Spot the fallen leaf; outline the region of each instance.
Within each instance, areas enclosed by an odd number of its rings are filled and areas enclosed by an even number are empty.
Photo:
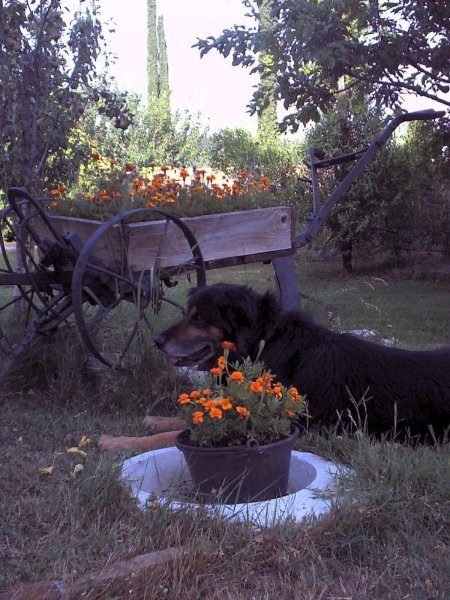
[[[83,448],[87,447],[91,442],[91,438],[87,437],[88,436],[83,435],[79,443],[78,444],[78,448],[82,449]]]
[[[74,477],[81,473],[84,469],[84,466],[81,464],[76,464],[74,468],[72,473],[72,477]]]
[[[82,450],[81,450],[77,447],[71,447],[66,450],[67,453],[72,454],[76,454],[80,456],[86,457],[86,453]]]
[[[43,467],[39,468],[39,473],[43,475],[50,475],[53,473],[54,467],[52,466],[48,466],[50,467]]]

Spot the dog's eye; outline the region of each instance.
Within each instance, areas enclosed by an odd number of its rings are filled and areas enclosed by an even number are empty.
[[[198,323],[203,322],[204,320],[200,314],[196,313],[192,315],[191,318],[192,321]]]

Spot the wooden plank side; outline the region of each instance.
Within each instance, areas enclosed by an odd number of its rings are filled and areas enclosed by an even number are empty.
[[[76,233],[84,244],[88,241],[90,237],[94,234],[101,224],[99,221],[73,217],[52,215],[48,214],[50,221],[55,230],[61,235],[66,236],[71,233]],[[48,236],[50,231],[38,214],[36,217],[32,219],[30,224],[32,229],[36,231],[42,236]]]
[[[126,242],[122,239],[120,228],[116,226],[109,229],[107,233],[99,239],[92,251],[93,256],[100,260],[106,265],[115,270],[121,270],[116,266],[121,264],[126,246]],[[84,246],[91,238],[102,224],[98,221],[73,217],[49,215],[52,226],[59,234],[66,237],[74,233],[80,240]],[[46,239],[52,239],[53,237],[47,226],[39,216],[35,216],[30,224],[34,231],[38,233],[41,238]]]
[[[183,219],[197,240],[206,263],[237,264],[236,261],[248,262],[241,257],[253,257],[255,261],[259,255],[278,255],[292,253],[295,246],[295,211],[293,206],[283,206],[235,212],[205,215]],[[156,257],[159,253],[161,267],[173,267],[192,261],[192,253],[184,236],[178,227],[172,223],[156,222],[129,224],[129,257],[132,270],[140,271],[153,266]]]
[[[183,219],[197,240],[208,268],[268,260],[272,257],[295,253],[295,206],[283,206],[198,216]],[[120,264],[126,251],[131,271],[138,272],[154,267],[157,256],[161,268],[182,267],[192,262],[192,252],[181,230],[171,221],[147,221],[128,224],[126,228],[126,242],[122,238],[120,226],[115,226],[97,241],[93,250],[94,256],[113,269]],[[52,226],[62,235],[76,234],[84,245],[88,242],[100,226],[98,221],[69,217],[50,215]],[[32,227],[44,238],[51,238],[48,228],[38,216],[33,220]]]

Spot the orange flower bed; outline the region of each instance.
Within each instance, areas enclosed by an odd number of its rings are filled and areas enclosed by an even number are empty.
[[[172,168],[164,165],[158,168],[154,163],[139,169],[131,162],[121,166],[113,159],[100,156],[98,152],[92,152],[90,163],[80,175],[81,184],[78,189],[68,190],[64,185],[59,185],[49,191],[52,198],[50,209],[55,214],[105,220],[118,213],[135,208],[158,208],[169,209],[180,216],[191,216],[225,211],[276,205],[273,196],[273,187],[267,177],[253,177],[246,169],[235,179],[231,179],[222,172],[204,168],[200,169]]]

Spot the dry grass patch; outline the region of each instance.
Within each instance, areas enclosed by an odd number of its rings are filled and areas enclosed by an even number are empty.
[[[370,440],[364,435],[303,435],[297,446],[353,468],[354,476],[343,476],[330,514],[316,523],[302,522],[256,531],[246,525],[209,517],[203,512],[173,512],[161,502],[144,513],[140,511],[119,478],[120,463],[128,454],[102,455],[95,443],[101,433],[132,435],[145,433],[140,421],[145,414],[173,414],[180,383],[156,355],[150,355],[131,375],[109,372],[100,388],[77,365],[79,354],[73,346],[60,346],[55,338],[52,367],[47,363],[36,379],[23,376],[9,392],[3,387],[1,402],[0,443],[1,492],[0,497],[0,595],[41,580],[60,581],[67,586],[84,575],[116,562],[172,547],[188,550],[170,562],[87,586],[70,598],[143,599],[267,600],[272,598],[316,600],[447,599],[447,586],[450,501],[446,476],[450,457],[448,442],[429,446]],[[367,287],[364,276],[352,278],[351,285],[357,291],[343,292],[343,279],[329,276],[328,285],[322,277],[309,279],[302,289],[323,302],[339,299],[338,312],[346,326],[377,328],[384,334],[383,323],[389,323],[394,336],[407,344],[421,346],[422,332],[402,338],[403,330],[414,331],[425,310],[420,282],[407,282],[401,294],[402,281]],[[445,341],[448,284],[440,282],[426,289],[426,325],[433,333],[425,342],[438,345]],[[84,435],[93,441],[83,449],[87,456],[66,451],[77,446]],[[223,280],[240,282],[248,273],[231,269]],[[40,474],[41,467],[54,467],[50,475]],[[45,373],[56,373],[42,386]],[[77,463],[84,468],[73,474]],[[380,307],[380,312],[367,307],[371,305]]]

